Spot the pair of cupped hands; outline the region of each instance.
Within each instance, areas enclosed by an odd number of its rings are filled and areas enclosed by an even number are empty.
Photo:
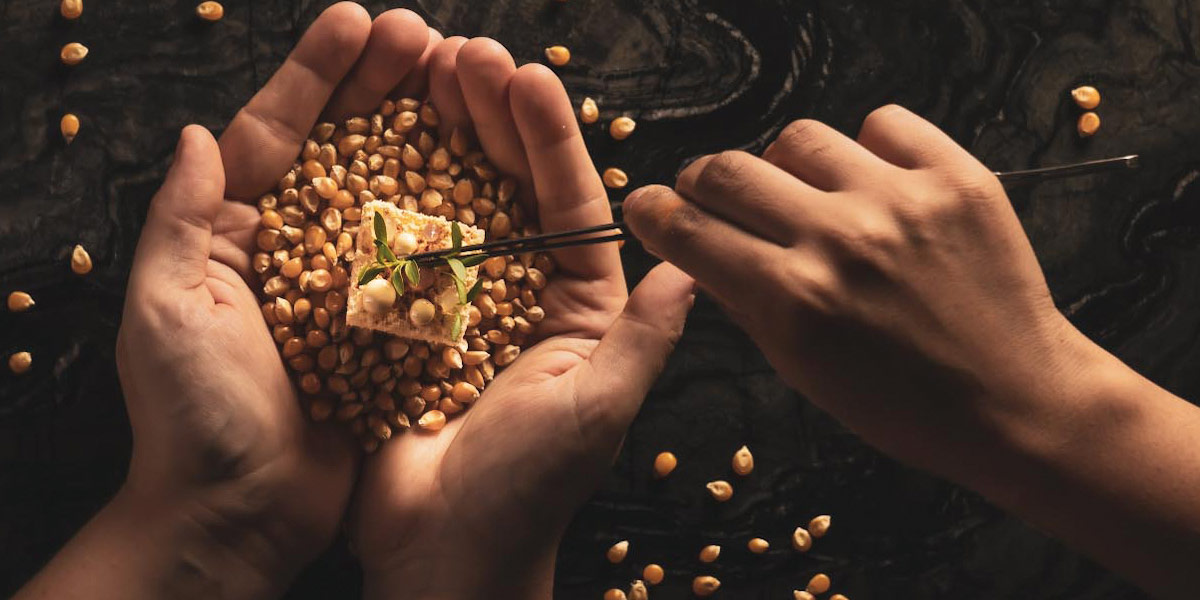
[[[471,409],[436,435],[406,432],[365,458],[339,426],[308,423],[259,310],[250,259],[258,216],[253,204],[291,166],[315,121],[368,113],[388,95],[428,97],[440,111],[442,130],[469,126],[496,167],[515,178],[546,232],[610,222],[608,198],[583,142],[570,101],[558,78],[541,64],[518,66],[495,40],[444,38],[410,10],[390,10],[372,20],[363,8],[345,1],[329,8],[316,20],[275,75],[236,116],[217,141],[201,126],[184,128],[167,179],[153,200],[135,258],[118,345],[118,364],[133,431],[133,454],[126,484],[83,539],[137,530],[129,549],[162,567],[139,585],[185,598],[190,588],[210,597],[258,597],[276,594],[346,526],[364,567],[366,593],[373,597],[550,597],[556,545],[569,520],[605,474],[628,426],[678,338],[698,284],[756,340],[785,380],[876,444],[911,462],[956,476],[945,450],[976,441],[947,439],[964,422],[993,423],[1021,413],[1020,394],[1006,394],[1025,372],[1072,369],[1078,337],[1055,310],[1032,251],[995,177],[936,128],[897,106],[874,112],[855,141],[813,121],[793,123],[760,158],[734,151],[701,158],[681,173],[675,187],[652,186],[633,192],[625,203],[625,218],[648,249],[665,260],[629,294],[614,244],[559,250],[559,268],[540,299],[547,313],[538,342],[495,380]],[[1012,347],[1034,348],[1014,358]]]

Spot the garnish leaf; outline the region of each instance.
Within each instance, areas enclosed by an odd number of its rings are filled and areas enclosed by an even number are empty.
[[[446,260],[456,279],[465,281],[467,277],[466,268],[463,262],[456,258],[448,258]]]
[[[459,259],[462,264],[466,267],[473,267],[481,264],[489,258],[484,254],[480,253],[470,255],[464,258]]]
[[[385,218],[381,212],[375,210],[373,218],[373,224],[375,239],[385,245],[388,244],[386,223]]]
[[[461,313],[455,313],[453,320],[451,332],[451,339],[457,341],[462,332],[463,320]]]
[[[391,284],[396,291],[397,295],[402,296],[405,292],[405,282],[404,275],[401,269],[397,268],[392,271],[390,279]]]
[[[478,296],[482,289],[483,279],[477,279],[475,283],[472,287],[467,293],[466,297],[468,302],[473,302]]]
[[[406,261],[403,265],[403,271],[410,284],[414,287],[419,286],[420,276],[419,266],[413,261]]]
[[[376,265],[369,265],[371,266],[364,267],[360,273],[358,281],[358,285],[363,286],[372,280],[385,269],[383,267]]]
[[[467,290],[463,280],[456,277],[453,279],[457,292],[460,306],[468,303]]]
[[[378,254],[382,259],[388,263],[394,263],[398,261],[398,259],[390,248],[386,243],[376,239],[375,244]]]
[[[458,221],[451,221],[451,231],[452,249],[456,252],[461,248],[463,236]]]

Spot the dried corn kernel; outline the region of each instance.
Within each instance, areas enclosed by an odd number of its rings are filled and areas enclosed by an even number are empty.
[[[845,595],[841,594],[834,594],[830,596],[828,600],[849,600]]]
[[[706,576],[698,576],[693,579],[692,590],[695,595],[701,597],[706,597],[711,595],[719,589],[720,585],[720,581],[714,577],[705,575]]]
[[[79,18],[83,11],[83,5],[82,0],[62,0],[60,4],[60,14],[66,19],[71,20]]]
[[[636,127],[636,121],[628,117],[622,116],[614,119],[610,124],[609,130],[611,137],[617,140],[624,140],[630,136],[634,131]]]
[[[807,591],[797,590],[793,590],[793,596],[794,600],[815,600],[815,596]]]
[[[570,53],[569,49],[561,45],[557,45],[555,46],[547,47],[545,50],[545,56],[550,63],[556,66],[565,66],[570,60]]]
[[[806,552],[812,547],[812,537],[809,531],[801,527],[797,527],[792,535],[792,545],[797,551]]]
[[[82,44],[77,42],[72,42],[63,46],[60,52],[60,57],[62,62],[67,65],[72,66],[76,65],[83,61],[86,57],[88,53],[88,48]]]
[[[810,520],[808,527],[809,531],[814,538],[819,538],[825,535],[831,525],[831,515],[819,515]]]
[[[427,412],[418,419],[418,426],[422,429],[428,431],[437,431],[443,428],[446,422],[446,416],[442,411],[434,409]]]
[[[816,595],[822,594],[828,591],[831,585],[831,581],[828,575],[822,573],[818,573],[811,578],[807,585],[806,590],[810,593]]]
[[[718,480],[707,483],[706,487],[714,499],[719,502],[724,502],[730,499],[733,494],[733,488],[728,482],[721,480]]]
[[[7,306],[10,312],[23,312],[34,306],[35,302],[28,293],[20,291],[12,291],[7,298]]]
[[[218,2],[209,0],[201,3],[195,8],[197,16],[204,20],[212,22],[220,20],[224,14],[224,7]]]
[[[657,564],[648,564],[643,570],[642,574],[645,581],[651,585],[657,585],[662,582],[665,576],[664,568]]]
[[[721,551],[721,547],[718,545],[709,545],[702,548],[698,557],[701,562],[707,563],[711,563],[717,560]]]
[[[625,592],[620,589],[613,588],[606,591],[603,596],[604,600],[626,600],[627,597]]]
[[[80,245],[77,244],[73,249],[71,257],[71,268],[73,272],[79,275],[84,275],[88,273],[92,270],[93,266],[91,258],[87,251]]]
[[[649,600],[648,592],[644,582],[641,580],[635,580],[631,585],[627,596],[628,600]]]
[[[769,548],[769,542],[762,538],[754,538],[748,541],[747,547],[752,553],[759,554],[766,552]]]
[[[1095,87],[1086,85],[1075,88],[1071,91],[1071,95],[1076,104],[1081,108],[1085,110],[1094,110],[1100,103],[1101,99],[1100,94]]]
[[[32,362],[32,357],[29,352],[23,351],[12,354],[9,358],[8,364],[11,371],[15,374],[22,374],[26,372],[31,368]]]
[[[76,115],[69,113],[63,116],[60,121],[60,130],[63,137],[68,145],[76,138],[80,128],[80,121]]]
[[[654,461],[653,468],[654,474],[656,478],[663,478],[670,474],[677,466],[677,458],[672,452],[661,452],[656,457]]]
[[[586,124],[594,124],[599,118],[598,107],[594,99],[586,96],[581,105],[579,112],[580,121]]]
[[[751,453],[747,446],[744,445],[736,451],[732,459],[732,467],[735,473],[741,476],[745,476],[751,473],[754,467],[754,461]]]
[[[1100,126],[1100,119],[1097,113],[1093,112],[1085,112],[1078,118],[1077,127],[1078,134],[1082,137],[1089,137],[1095,134],[1098,130]]]
[[[623,540],[611,546],[606,552],[606,557],[608,561],[614,564],[622,562],[626,557],[628,552],[629,544],[629,540]]]
[[[614,189],[619,189],[625,187],[628,183],[628,176],[623,170],[616,168],[608,168],[603,173],[602,179],[606,187]]]

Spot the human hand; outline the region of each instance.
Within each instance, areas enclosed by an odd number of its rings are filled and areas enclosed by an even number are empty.
[[[332,117],[369,110],[411,71],[420,71],[425,48],[439,38],[411,11],[388,11],[372,21],[364,9],[348,1],[328,8],[312,25],[277,73],[235,117],[218,142],[195,125],[183,131],[170,174],[152,203],[134,263],[116,355],[133,430],[134,450],[128,480],[121,496],[147,511],[177,514],[247,567],[252,581],[268,593],[283,589],[291,575],[329,543],[342,519],[354,479],[357,451],[345,432],[307,422],[250,286],[250,257],[259,216],[251,202],[271,189],[293,162],[320,113]],[[216,577],[238,580],[233,573],[210,573]]]
[[[366,575],[367,597],[507,598],[550,597],[557,540],[576,509],[590,495],[608,468],[631,421],[679,335],[691,301],[692,281],[669,264],[654,269],[628,299],[617,248],[611,244],[560,250],[555,255],[558,267],[538,299],[547,315],[537,331],[541,340],[492,381],[470,409],[434,435],[414,431],[394,438],[366,460],[358,489],[354,531]],[[584,146],[569,99],[557,77],[542,65],[515,66],[506,49],[490,39],[449,38],[435,48],[429,60],[430,97],[446,129],[472,125],[492,164],[522,182],[523,201],[535,208],[542,230],[550,232],[611,222],[607,195]]]
[[[813,120],[793,122],[760,158],[736,151],[702,158],[681,172],[674,190],[656,185],[636,191],[625,201],[625,219],[650,251],[684,269],[754,338],[784,380],[874,444],[902,459],[969,482],[976,464],[959,452],[986,452],[1000,437],[1040,435],[1030,424],[1063,417],[1070,408],[1072,379],[1092,354],[1091,345],[1056,310],[1034,254],[997,178],[937,128],[898,106],[877,109],[866,119],[856,142]],[[1038,381],[1036,395],[1026,393]]]

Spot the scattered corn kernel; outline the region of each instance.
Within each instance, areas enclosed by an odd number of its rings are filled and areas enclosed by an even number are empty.
[[[754,461],[751,453],[747,446],[744,445],[736,451],[732,458],[732,467],[735,473],[741,476],[745,476],[751,473],[754,467]]]
[[[728,482],[721,480],[718,480],[707,483],[706,487],[714,499],[719,502],[724,502],[730,499],[733,494],[733,488]]]
[[[556,66],[565,66],[570,60],[570,53],[569,49],[561,45],[557,45],[555,46],[547,47],[545,50],[545,56],[550,63]]]
[[[810,520],[808,528],[813,538],[819,538],[825,535],[831,525],[831,515],[819,515]]]
[[[656,457],[654,461],[653,468],[654,474],[656,478],[663,478],[670,474],[677,466],[677,458],[672,452],[661,452]]]
[[[831,581],[828,575],[822,573],[818,573],[811,578],[807,585],[806,590],[810,593],[815,595],[822,594],[828,591],[831,585]]]
[[[603,596],[604,600],[626,600],[627,597],[625,592],[622,590],[613,588],[606,591]]]
[[[196,14],[202,19],[209,21],[218,21],[223,17],[224,13],[223,6],[218,2],[212,0],[199,3],[196,8]]]
[[[418,424],[421,429],[429,431],[437,431],[443,428],[446,422],[446,416],[442,411],[434,409],[423,414],[418,420]]]
[[[662,582],[665,576],[664,568],[657,564],[648,564],[643,570],[642,574],[645,581],[651,585],[657,585]]]
[[[699,554],[699,561],[706,563],[711,563],[717,560],[721,551],[721,547],[718,545],[709,545],[702,548]]]
[[[809,531],[802,527],[797,527],[793,533],[792,538],[792,545],[797,551],[806,552],[812,548],[812,537]]]
[[[762,538],[754,538],[748,541],[747,547],[752,553],[759,554],[766,552],[769,548],[769,542]]]
[[[32,362],[32,357],[30,353],[25,351],[12,354],[9,358],[8,364],[11,371],[15,374],[22,374],[26,372],[31,368]]]
[[[603,173],[602,179],[606,187],[614,189],[619,189],[625,187],[628,183],[628,176],[623,170],[615,168],[607,168]]]
[[[1081,108],[1087,110],[1095,109],[1100,103],[1101,99],[1100,94],[1095,87],[1086,85],[1075,88],[1071,91],[1071,95],[1076,104]]]
[[[628,552],[629,544],[629,540],[623,540],[613,545],[607,550],[606,555],[607,560],[614,564],[622,562],[626,557]]]
[[[80,121],[76,115],[69,113],[63,116],[60,121],[60,130],[63,137],[68,145],[76,138],[80,128]]]
[[[815,600],[815,596],[807,591],[797,590],[793,590],[793,596],[794,600]]]
[[[1097,113],[1088,111],[1079,116],[1077,127],[1078,134],[1082,137],[1089,137],[1095,134],[1098,130],[1100,126],[1100,118]]]
[[[703,576],[698,576],[693,579],[692,588],[693,593],[697,596],[704,597],[710,596],[718,590],[720,586],[720,581],[714,577],[705,575]]]
[[[631,585],[627,596],[629,600],[648,600],[649,597],[647,588],[642,580],[635,580]]]
[[[60,52],[61,61],[65,64],[71,66],[77,65],[84,60],[88,53],[88,48],[82,44],[77,42],[72,42],[63,46]]]
[[[35,302],[28,293],[20,291],[12,291],[7,298],[7,306],[10,312],[23,312],[34,306]]]
[[[634,131],[636,127],[636,121],[628,117],[622,116],[614,119],[610,124],[609,130],[611,137],[617,140],[623,140],[629,137]]]
[[[83,11],[83,5],[82,0],[62,0],[60,4],[60,12],[64,19],[72,20],[80,17]]]
[[[72,271],[79,275],[84,275],[88,273],[92,270],[93,266],[91,258],[87,251],[80,245],[77,244],[73,249],[71,257],[71,267]]]
[[[598,107],[594,99],[586,96],[581,105],[579,113],[580,120],[585,124],[594,124],[599,118]]]
[[[828,600],[849,600],[845,595],[837,593],[831,595]]]

